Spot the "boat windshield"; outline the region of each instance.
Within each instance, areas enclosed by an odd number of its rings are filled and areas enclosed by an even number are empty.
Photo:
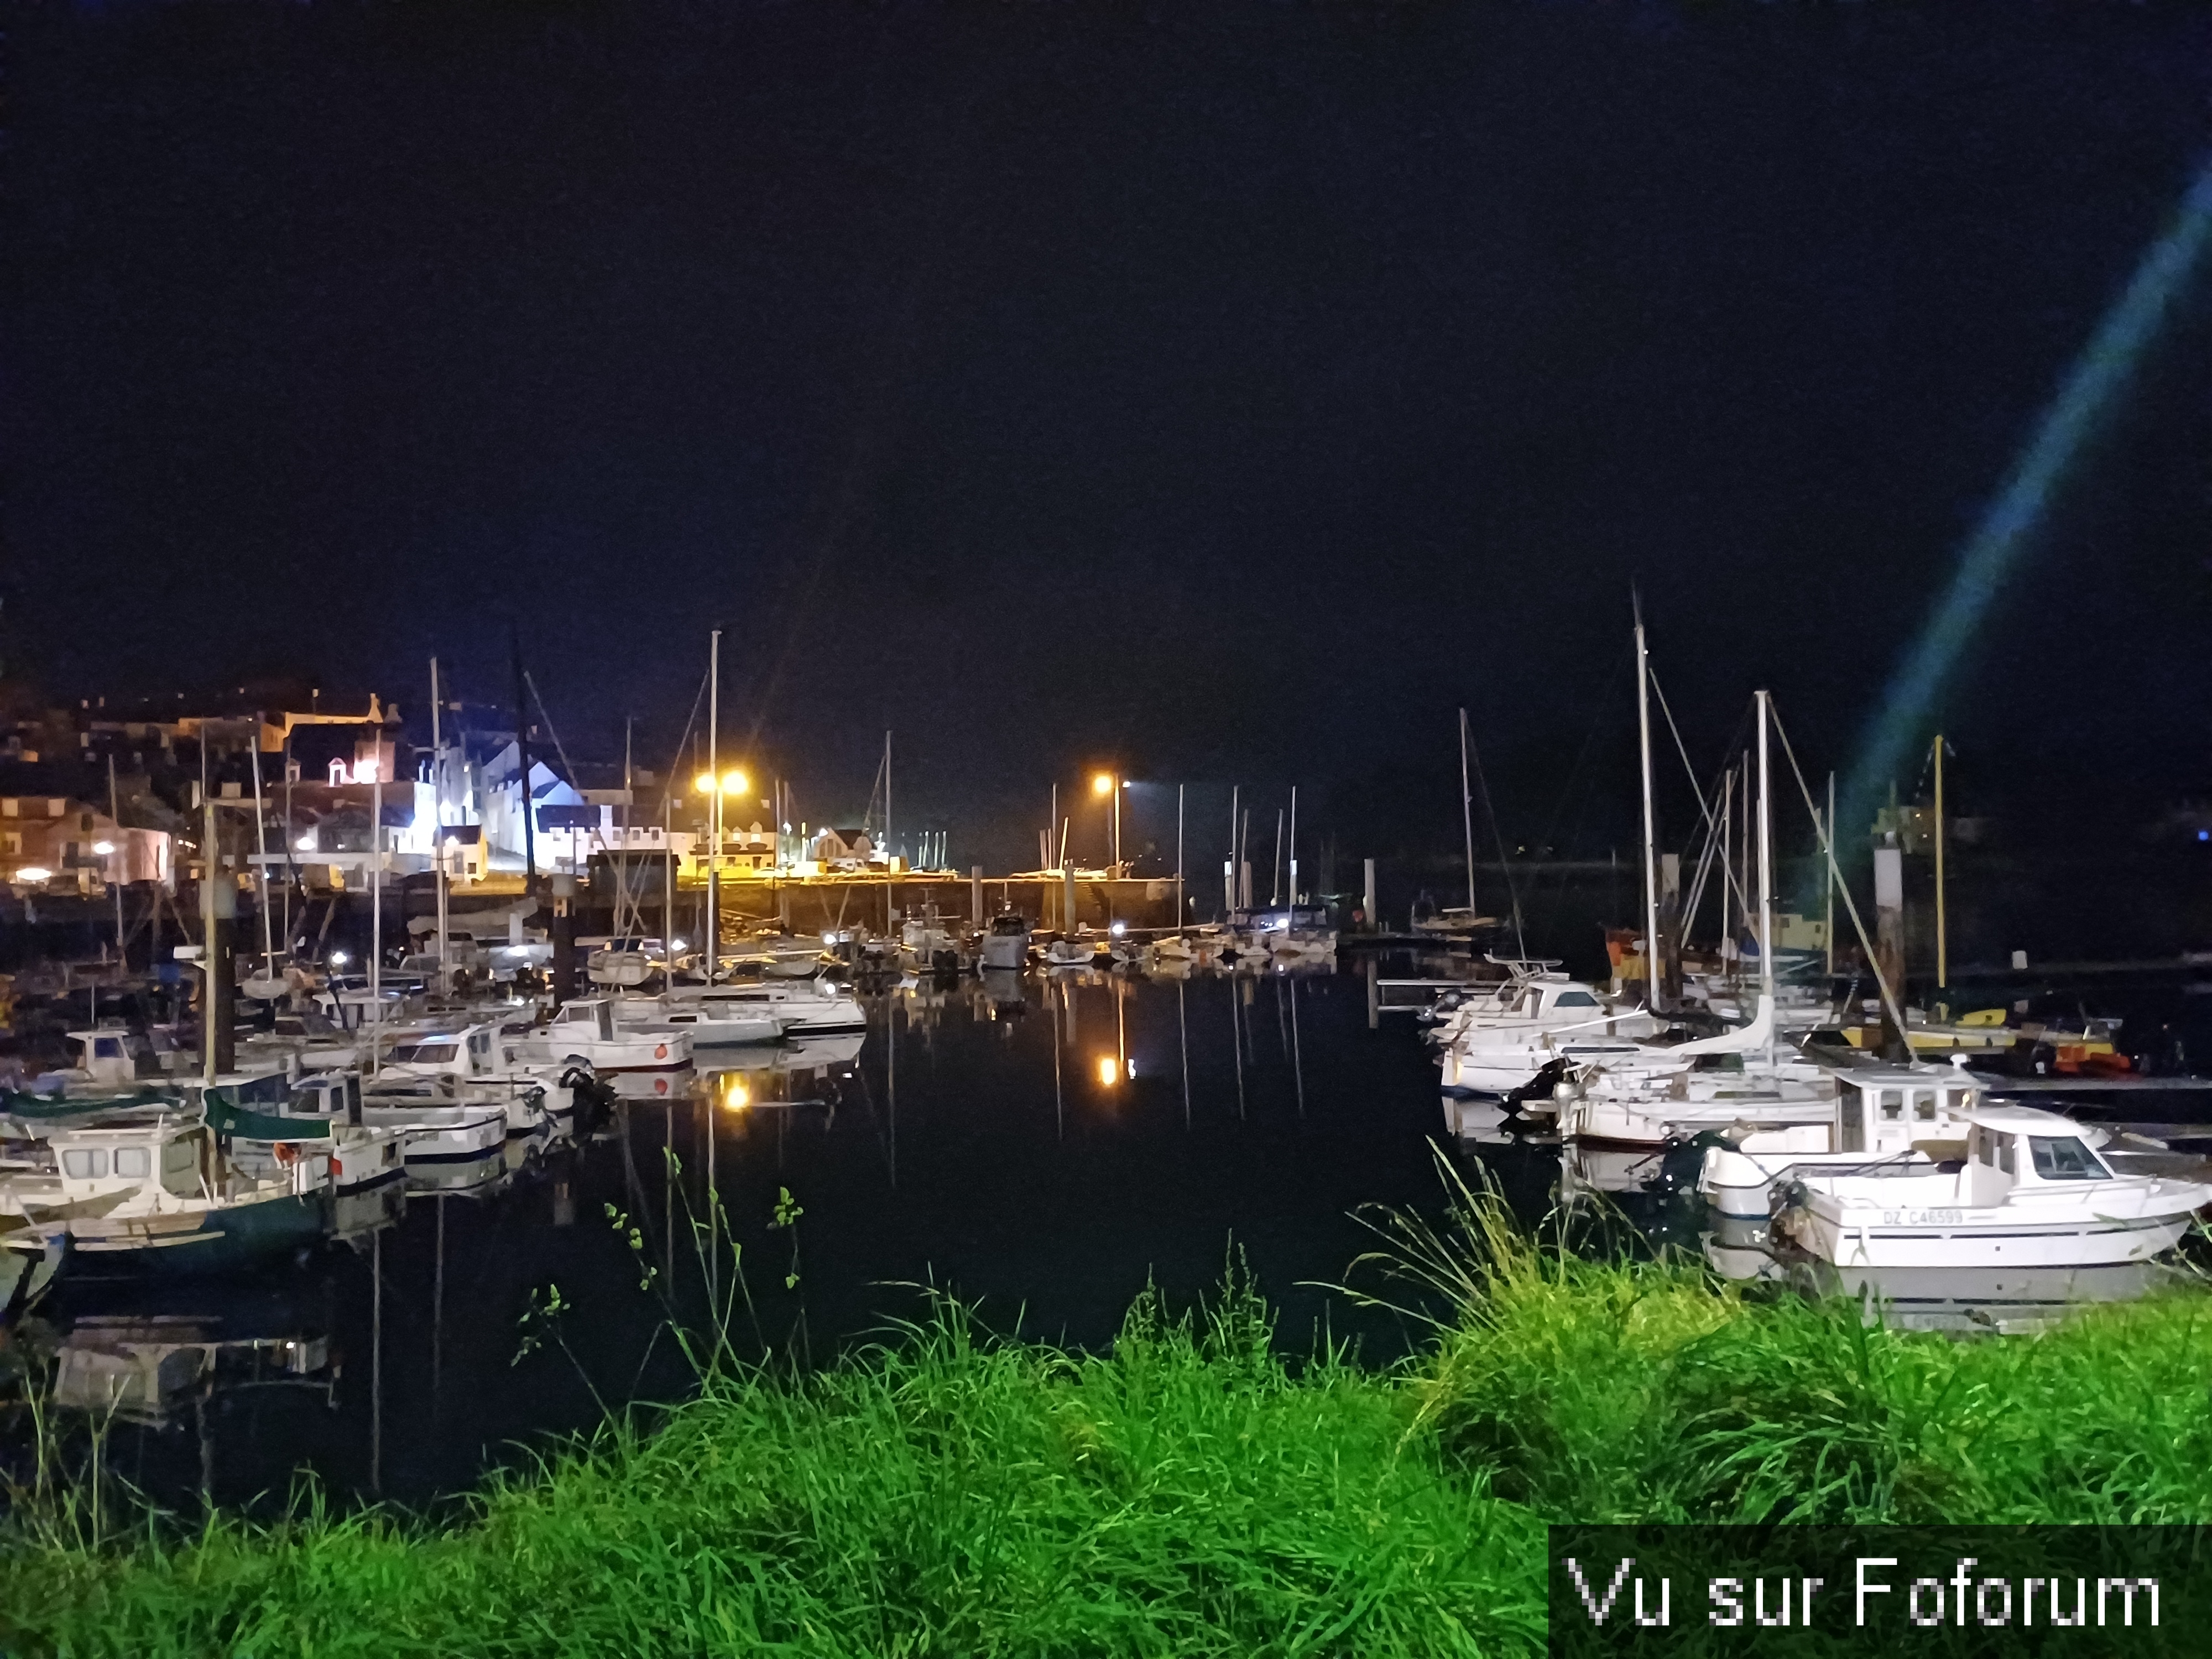
[[[2045,1180],[2098,1180],[2110,1178],[2110,1173],[2078,1137],[2029,1136],[2028,1140],[2036,1176]]]
[[[458,1057],[458,1044],[448,1041],[441,1042],[398,1045],[393,1049],[392,1058],[395,1063],[421,1063],[437,1064],[450,1063]]]

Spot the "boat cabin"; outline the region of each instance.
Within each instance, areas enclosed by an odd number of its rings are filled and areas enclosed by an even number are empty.
[[[179,1198],[199,1198],[219,1179],[213,1140],[201,1123],[164,1115],[149,1121],[57,1131],[46,1138],[55,1160],[63,1202],[76,1204],[152,1185]]]
[[[1548,976],[1529,981],[1506,1012],[1520,1018],[1597,1018],[1607,1011],[1607,1004],[1591,986],[1580,982]]]
[[[331,1122],[358,1126],[362,1121],[362,1078],[356,1071],[308,1073],[295,1083],[283,1115],[314,1118]]]
[[[129,1089],[140,1079],[163,1076],[162,1069],[146,1036],[118,1028],[100,1028],[89,1030],[70,1030],[65,1036],[76,1050],[75,1069],[88,1083],[103,1087]]]
[[[554,1038],[581,1036],[611,1043],[616,1040],[613,1005],[605,998],[588,998],[568,1001],[554,1015],[550,1030]]]
[[[449,1032],[427,1034],[395,1045],[386,1059],[389,1069],[410,1075],[477,1078],[493,1076],[498,1070],[501,1055],[497,1025],[487,1023]]]
[[[2042,1185],[2070,1189],[2078,1183],[2116,1179],[2113,1172],[2082,1138],[2080,1125],[2062,1115],[2038,1109],[2008,1105],[1977,1108],[1968,1115],[1965,1176],[1967,1202],[1977,1204],[1999,1203],[2014,1187]]]
[[[1969,1133],[1968,1115],[1980,1106],[1981,1090],[1956,1068],[1925,1066],[1837,1068],[1838,1152],[1886,1155],[1918,1150],[1938,1162],[1964,1157]]]

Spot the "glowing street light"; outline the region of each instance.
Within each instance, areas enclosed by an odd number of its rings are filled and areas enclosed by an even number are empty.
[[[103,857],[112,855],[115,850],[115,845],[111,842],[104,840],[94,842],[92,849],[94,854]]]
[[[1121,1067],[1116,1057],[1110,1054],[1100,1054],[1096,1060],[1096,1073],[1100,1086],[1109,1089],[1117,1087],[1121,1079]]]
[[[50,879],[52,872],[46,867],[32,866],[20,867],[16,873],[18,881],[33,884],[41,884]]]
[[[1094,775],[1091,782],[1094,797],[1112,797],[1113,809],[1111,839],[1111,855],[1115,874],[1119,876],[1121,860],[1120,833],[1120,794],[1127,786],[1126,781],[1108,772],[1102,771]]]

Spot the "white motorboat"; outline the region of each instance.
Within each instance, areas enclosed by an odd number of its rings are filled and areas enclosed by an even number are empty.
[[[662,1007],[671,1021],[684,1012],[708,1012],[708,1005],[715,1005],[719,1012],[754,1018],[772,1017],[779,1023],[781,1035],[791,1037],[866,1029],[866,1014],[852,991],[830,981],[751,981],[712,987],[680,987],[663,1000]]]
[[[1662,1023],[1641,1008],[1623,1012],[1586,983],[1547,975],[1528,981],[1513,1003],[1502,1011],[1486,1011],[1479,1000],[1462,1011],[1469,1016],[1442,1046],[1442,1085],[1447,1091],[1504,1094],[1527,1088],[1548,1066],[1572,1066],[1632,1060],[1643,1048],[1638,1040],[1657,1035]]]
[[[334,1196],[360,1194],[404,1176],[404,1136],[396,1128],[368,1127],[360,1121],[361,1079],[356,1072],[325,1072],[289,1080],[275,1077],[249,1079],[216,1092],[225,1097],[209,1119],[227,1137],[231,1160],[248,1176],[264,1180],[288,1176],[305,1159],[310,1177],[325,1178]],[[234,1104],[233,1097],[244,1097],[244,1104]]]
[[[595,1073],[674,1067],[690,1063],[693,1040],[689,1031],[669,1024],[618,1028],[615,1020],[615,1003],[607,998],[579,999],[564,1004],[544,1028],[512,1045],[509,1057],[524,1064],[588,1064]]]
[[[117,1026],[101,1026],[92,1029],[69,1030],[65,1035],[74,1052],[74,1066],[40,1075],[40,1092],[52,1093],[57,1083],[62,1094],[70,1097],[96,1096],[132,1090],[144,1081],[161,1079],[167,1074],[146,1036]]]
[[[2085,1142],[2074,1122],[2057,1114],[2019,1106],[1980,1106],[1964,1115],[1969,1131],[1965,1156],[1933,1165],[1873,1164],[1852,1172],[1796,1173],[1783,1197],[1777,1224],[1811,1254],[1838,1267],[2087,1267],[2147,1260],[2175,1245],[2212,1199],[2212,1186],[2163,1176],[2118,1175]]]
[[[505,1108],[497,1104],[462,1104],[439,1099],[432,1085],[419,1090],[404,1089],[392,1095],[364,1094],[361,1114],[365,1126],[398,1130],[403,1139],[403,1160],[411,1174],[418,1166],[468,1163],[498,1156],[508,1139],[508,1121]]]
[[[1784,1122],[1704,1121],[1682,1132],[1713,1133],[1728,1144],[1710,1146],[1703,1158],[1698,1188],[1715,1215],[1765,1224],[1771,1212],[1774,1189],[1799,1173],[1853,1170],[1873,1164],[1930,1170],[1940,1161],[1960,1157],[1967,1138],[1967,1118],[1982,1103],[1981,1085],[1957,1067],[1917,1064],[1907,1066],[1852,1066],[1828,1068],[1836,1089],[1829,1114]],[[2075,1132],[2100,1145],[2105,1132],[2077,1126]]]
[[[1031,925],[1026,916],[1008,911],[994,917],[985,932],[981,945],[981,966],[986,969],[1022,969],[1027,966]]]
[[[626,1029],[668,1026],[684,1029],[689,1033],[695,1049],[775,1042],[782,1037],[785,1022],[770,1004],[739,1000],[718,994],[624,1000],[616,1004],[617,1027]]]
[[[379,1068],[378,1085],[386,1092],[410,1080],[441,1083],[462,1089],[470,1102],[498,1102],[507,1113],[511,1133],[529,1134],[549,1124],[556,1130],[573,1126],[576,1109],[574,1086],[578,1077],[592,1069],[587,1064],[526,1066],[515,1062],[500,1023],[488,1022],[417,1033],[393,1047]]]

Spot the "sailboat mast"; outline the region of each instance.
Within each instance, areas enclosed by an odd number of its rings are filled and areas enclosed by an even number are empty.
[[[1761,957],[1760,988],[1762,999],[1771,1006],[1777,988],[1772,933],[1771,831],[1769,751],[1770,701],[1767,690],[1758,691],[1759,803],[1759,947]],[[1768,1049],[1771,1060],[1773,1043],[1770,1033]]]
[[[1735,768],[1730,767],[1725,769],[1721,819],[1723,878],[1718,929],[1723,941],[1733,940],[1733,924],[1732,908],[1737,878],[1733,864],[1734,845]],[[1735,971],[1734,946],[1730,944],[1724,953],[1732,975]]]
[[[520,806],[523,820],[525,861],[525,898],[535,897],[534,814],[532,798],[531,771],[528,746],[528,725],[524,676],[519,643],[519,629],[510,629],[516,713],[518,724],[517,735]]]
[[[1650,716],[1648,648],[1638,599],[1635,606],[1635,641],[1637,659],[1642,809],[1643,867],[1645,907],[1644,960],[1647,1002],[1656,1009],[1662,1002],[1655,819]]]
[[[887,937],[891,930],[891,876],[894,872],[894,855],[891,852],[891,735],[889,729],[883,735],[883,930]]]
[[[1296,827],[1297,787],[1293,785],[1291,791],[1287,854],[1288,900],[1291,919],[1294,924],[1298,903],[1297,863],[1296,856]]]
[[[710,630],[710,684],[708,702],[709,843],[707,893],[706,945],[708,954],[706,982],[710,987],[716,983],[720,939],[718,871],[721,837],[721,777],[719,764],[719,644],[721,629]]]
[[[1939,732],[1934,741],[1934,862],[1936,933],[1936,981],[1939,991],[1948,988],[1948,947],[1946,921],[1944,800],[1943,775],[1943,738]]]
[[[448,958],[448,896],[445,840],[442,836],[445,769],[441,738],[441,690],[437,658],[430,659],[433,740],[433,839],[437,935],[438,987],[441,997],[450,993]]]
[[[274,956],[269,884],[269,866],[265,835],[266,805],[263,798],[264,784],[260,762],[262,716],[258,710],[253,717],[254,730],[251,755],[256,820],[256,843],[259,875],[259,902],[264,949],[264,975],[273,975]],[[1940,763],[1939,759],[1939,817],[1940,820]],[[1939,896],[1941,860],[1939,852]]]
[[[1237,867],[1238,848],[1237,827],[1240,810],[1241,786],[1232,784],[1232,799],[1227,862],[1224,866],[1226,907],[1222,919],[1226,922],[1237,907]]]
[[[1826,971],[1832,981],[1835,973],[1834,883],[1835,866],[1832,858],[1824,858],[1824,874],[1826,889],[1824,936],[1826,953]],[[1826,842],[1832,847],[1836,832],[1835,775],[1832,769],[1828,778],[1827,803],[1824,828]]]
[[[1468,909],[1470,922],[1477,914],[1472,833],[1471,799],[1468,754],[1468,724],[1467,712],[1463,707],[1458,710],[1458,732],[1462,786],[1463,826]]]

